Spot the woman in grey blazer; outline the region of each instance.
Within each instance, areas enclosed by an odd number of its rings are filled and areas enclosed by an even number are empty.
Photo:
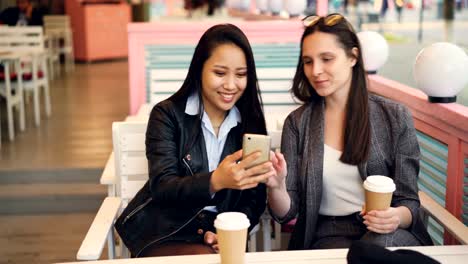
[[[384,246],[412,246],[433,244],[421,220],[417,182],[420,153],[412,118],[408,110],[402,105],[375,95],[368,95],[367,81],[358,39],[353,27],[340,14],[332,14],[325,17],[311,16],[304,19],[305,30],[301,39],[301,51],[296,73],[293,82],[292,93],[305,104],[289,115],[284,124],[282,140],[283,155],[278,153],[272,156],[277,175],[268,179],[268,201],[271,214],[281,224],[298,217],[289,245],[289,249],[330,248],[349,247],[353,240],[365,240]],[[362,184],[368,175],[384,175],[392,178],[396,185],[390,209],[363,213],[364,191]]]

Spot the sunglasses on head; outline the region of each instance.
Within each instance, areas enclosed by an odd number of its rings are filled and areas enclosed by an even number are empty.
[[[324,17],[315,15],[311,15],[306,17],[302,20],[304,27],[311,27],[313,26],[319,22],[321,18],[323,18],[324,24],[327,26],[333,26],[339,23],[344,18],[341,14],[335,13],[328,15]]]

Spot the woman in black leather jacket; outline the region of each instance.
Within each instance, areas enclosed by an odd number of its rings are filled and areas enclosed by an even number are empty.
[[[146,136],[146,153],[149,166],[149,180],[129,204],[116,222],[115,227],[134,257],[214,253],[217,249],[217,241],[213,221],[218,213],[229,211],[243,212],[249,217],[251,229],[257,224],[266,204],[266,188],[262,183],[275,173],[270,161],[249,169],[249,165],[258,157],[256,152],[239,162],[242,156],[241,144],[243,133],[266,134],[266,125],[261,105],[253,55],[249,42],[241,30],[232,24],[215,25],[203,34],[195,50],[187,76],[182,86],[173,96],[155,106],[150,115]]]

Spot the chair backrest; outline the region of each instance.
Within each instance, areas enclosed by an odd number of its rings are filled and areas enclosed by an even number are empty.
[[[296,71],[297,57],[299,52],[297,44],[286,43],[284,44],[258,44],[253,46],[257,72],[263,105],[265,113],[278,114],[289,113],[300,105],[293,97],[289,91],[292,85],[292,80]],[[194,49],[194,45],[152,45],[146,49],[148,60],[148,96],[149,104],[153,105],[167,98],[180,88],[187,74],[188,69]]]
[[[9,51],[32,52],[44,52],[44,37],[42,27],[38,26],[18,27],[2,26],[4,27],[0,27],[0,51]]]
[[[259,85],[261,92],[261,96],[265,112],[276,113],[288,113],[298,107],[299,105],[292,96],[289,91],[290,85],[295,72],[295,68],[257,68],[257,74],[259,81]],[[169,97],[180,88],[189,69],[158,69],[160,70],[153,71],[151,77],[151,85],[155,87],[151,90],[150,98],[150,104],[153,105]]]
[[[129,121],[127,122],[114,122],[112,126],[113,140],[113,146],[115,158],[116,188],[117,196],[121,197],[123,207],[125,207],[128,203],[143,186],[148,179],[148,166],[145,151],[145,134],[147,125],[147,121]]]
[[[70,21],[70,17],[67,15],[47,15],[43,17],[44,23],[45,32],[47,33],[48,30],[61,29],[67,29],[71,28]]]
[[[44,17],[44,32],[48,35],[63,40],[63,46],[69,48],[73,46],[72,35],[72,31],[71,27],[70,18],[68,15],[48,15]]]

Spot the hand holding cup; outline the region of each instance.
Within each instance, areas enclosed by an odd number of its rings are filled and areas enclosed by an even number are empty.
[[[364,219],[364,224],[367,226],[368,230],[378,233],[390,233],[396,230],[401,222],[396,208],[390,207],[393,193],[395,191],[396,187],[392,179],[385,176],[376,175],[374,176],[368,176],[363,184],[365,192],[365,205],[361,214],[365,212]]]

